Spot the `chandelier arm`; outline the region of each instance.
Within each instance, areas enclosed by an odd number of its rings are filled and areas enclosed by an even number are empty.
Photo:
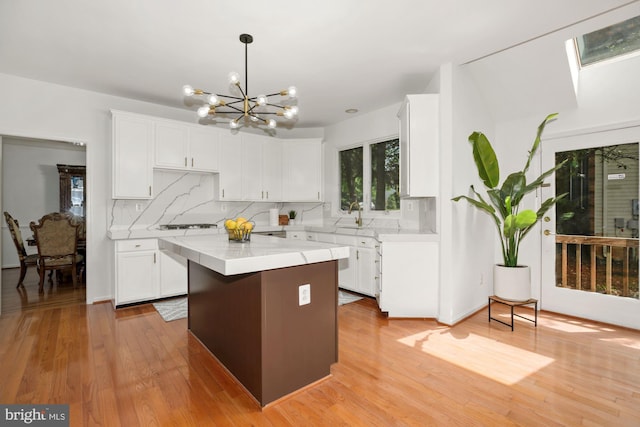
[[[287,108],[288,107],[276,104],[267,103],[266,105],[265,103],[265,105],[273,107],[283,109],[281,110],[286,110]]]
[[[239,101],[243,101],[245,99],[243,98],[229,95],[215,94],[216,96],[230,99],[234,99]]]

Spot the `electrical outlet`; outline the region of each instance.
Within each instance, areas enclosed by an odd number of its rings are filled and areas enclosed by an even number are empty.
[[[220,206],[221,213],[222,212],[226,212],[227,208],[226,203],[222,203]]]
[[[299,285],[299,306],[310,304],[311,300],[310,288],[310,284]]]
[[[135,206],[135,211],[137,212],[141,212],[143,209],[143,204],[141,203],[136,203]]]
[[[413,202],[409,201],[407,203],[407,211],[411,212],[412,210],[413,212]]]

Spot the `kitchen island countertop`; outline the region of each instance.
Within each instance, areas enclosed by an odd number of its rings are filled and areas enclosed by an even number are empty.
[[[252,235],[250,242],[241,243],[229,241],[226,234],[211,234],[213,235],[159,237],[159,247],[186,258],[221,274],[226,275],[241,274],[341,259],[349,257],[349,247],[332,244],[305,241],[258,235]]]

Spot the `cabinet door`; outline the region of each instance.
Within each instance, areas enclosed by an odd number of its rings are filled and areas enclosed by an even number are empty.
[[[437,197],[439,193],[439,94],[422,94],[420,95],[408,95],[399,113],[400,167],[400,188],[401,196],[410,197]]]
[[[349,246],[349,258],[339,259],[338,266],[338,277],[339,287],[357,292],[359,292],[357,281],[358,260],[357,247]]]
[[[191,128],[189,132],[189,167],[195,170],[210,172],[215,172],[219,170],[219,137],[220,133],[214,129],[202,128]]]
[[[282,200],[282,142],[275,139],[268,139],[263,142],[262,159],[262,174],[263,200],[275,202]]]
[[[188,275],[187,268],[188,260],[185,258],[168,251],[160,250],[160,296],[163,297],[188,294]]]
[[[358,272],[357,276],[358,280],[358,292],[366,295],[373,296],[376,294],[375,287],[375,279],[376,271],[375,267],[376,251],[372,249],[361,247],[357,249],[358,267]]]
[[[218,180],[218,195],[219,200],[223,200],[238,201],[242,199],[242,179],[243,171],[241,157],[241,141],[240,137],[225,133],[221,133],[220,138],[220,158]]]
[[[152,195],[153,169],[153,148],[154,126],[153,121],[133,115],[122,114],[113,112],[113,128],[112,189],[112,199],[150,199]]]
[[[313,140],[288,140],[283,142],[283,200],[288,201],[321,201],[322,159],[322,148],[320,140],[315,139]]]
[[[261,201],[263,196],[262,175],[262,153],[263,141],[261,137],[253,135],[242,135],[241,152],[240,159],[242,163],[242,194],[243,200]]]
[[[157,251],[147,251],[121,252],[116,254],[116,305],[139,301],[151,300],[158,297]]]
[[[188,167],[188,144],[189,130],[188,126],[170,122],[156,121],[155,126],[155,157],[154,166],[161,168],[169,168],[184,169]]]

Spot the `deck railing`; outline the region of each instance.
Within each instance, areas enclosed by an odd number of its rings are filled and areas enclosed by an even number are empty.
[[[622,264],[622,296],[630,296],[629,288],[630,258],[632,253],[636,259],[640,240],[636,238],[626,238],[568,235],[556,235],[556,243],[561,246],[561,286],[568,287],[569,264],[568,245],[575,245],[575,261],[576,279],[575,288],[596,292],[597,278],[597,268],[598,248],[602,248],[602,253],[605,260],[605,294],[612,294],[613,259],[615,252],[617,260],[621,258]],[[582,256],[582,246],[590,246],[590,262],[589,266],[590,278],[587,288],[583,287],[582,278],[583,265]],[[621,248],[616,250],[613,248]]]

